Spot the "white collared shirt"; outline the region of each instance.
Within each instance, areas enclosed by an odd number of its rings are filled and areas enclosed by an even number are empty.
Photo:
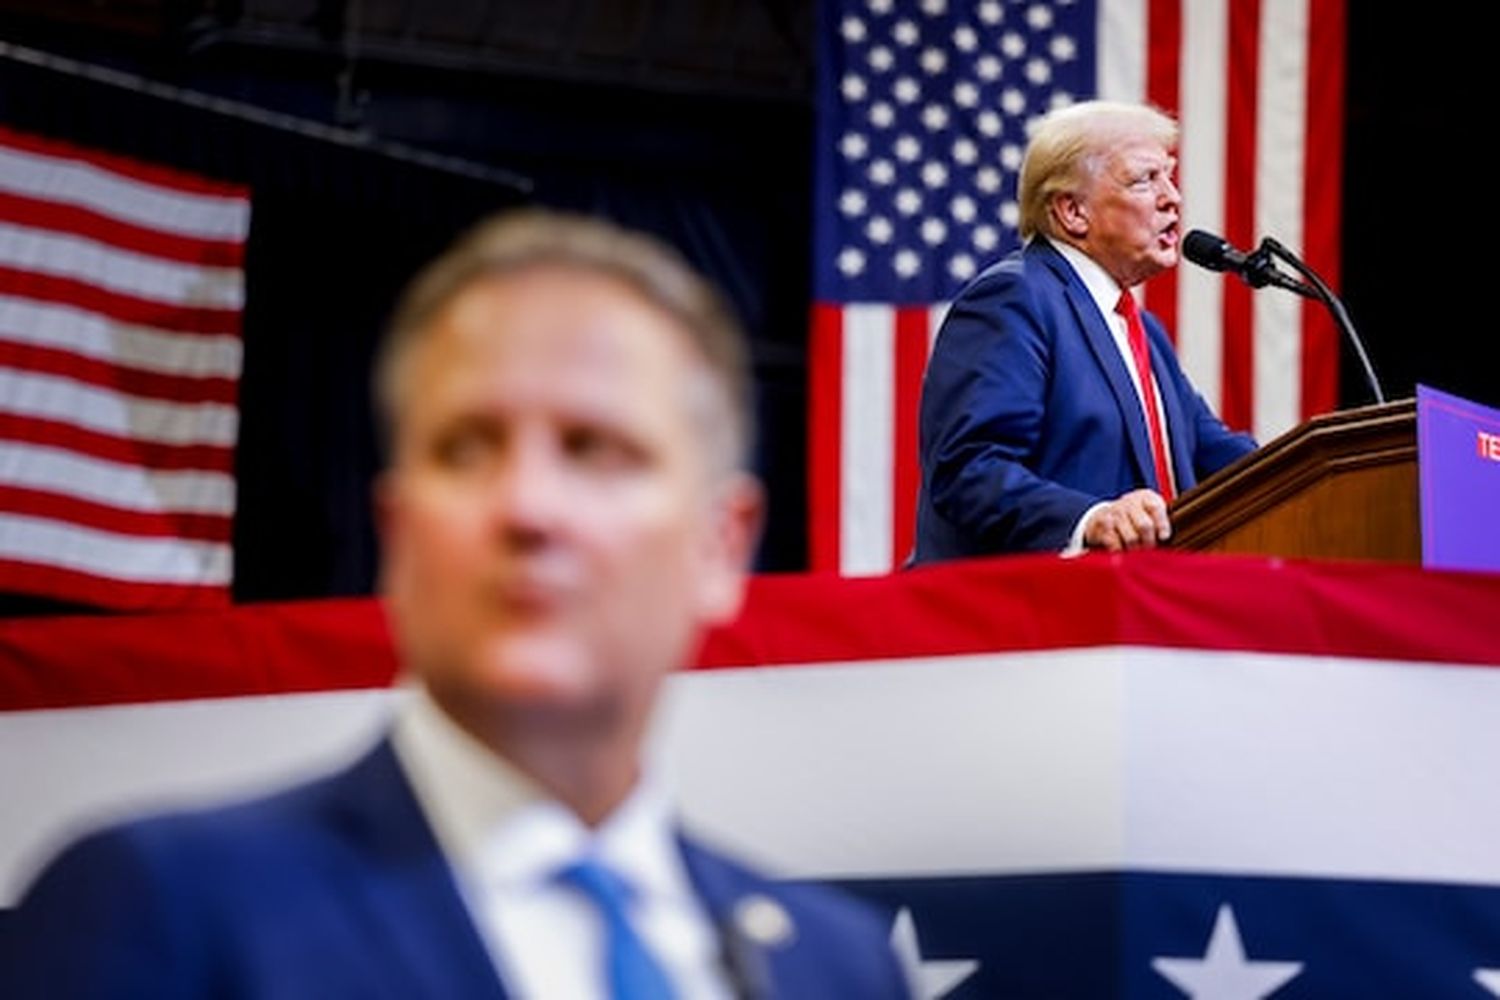
[[[733,992],[720,960],[718,936],[694,890],[677,843],[666,795],[654,782],[644,780],[602,825],[591,830],[563,805],[547,797],[532,781],[465,733],[419,688],[397,719],[392,738],[396,753],[455,876],[472,916],[511,996],[522,998],[606,998],[603,926],[596,908],[584,895],[557,882],[556,872],[584,856],[596,858],[624,877],[637,891],[631,922],[682,997],[729,998]]]
[[[1115,280],[1095,261],[1081,250],[1059,239],[1050,243],[1065,258],[1084,285],[1112,335],[1112,339],[1131,379],[1138,400],[1141,404],[1143,421],[1147,419],[1140,375],[1129,342],[1126,320],[1115,310],[1122,290]],[[1089,507],[1075,525],[1063,554],[1068,555],[1083,552],[1083,539],[1087,524],[1094,512],[1106,505],[1107,501]],[[1168,457],[1168,475],[1174,478],[1173,488],[1175,493],[1175,472],[1171,460],[1170,433],[1159,388],[1153,380],[1156,411],[1160,416],[1162,441]]]

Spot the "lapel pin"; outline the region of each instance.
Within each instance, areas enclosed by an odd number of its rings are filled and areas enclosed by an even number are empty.
[[[751,894],[736,902],[733,913],[734,924],[740,934],[747,940],[761,947],[776,947],[788,945],[795,936],[795,928],[791,917],[782,905],[768,896],[760,894]]]

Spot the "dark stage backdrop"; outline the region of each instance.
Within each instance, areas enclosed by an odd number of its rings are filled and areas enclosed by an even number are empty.
[[[379,463],[366,388],[371,351],[395,294],[413,270],[477,218],[508,206],[532,202],[599,213],[664,236],[725,289],[752,333],[761,421],[756,461],[770,488],[771,516],[759,558],[760,570],[797,570],[806,566],[806,340],[810,241],[811,95],[708,97],[652,87],[435,72],[373,64],[360,69],[358,127],[365,133],[515,174],[522,187],[398,161],[375,150],[305,137],[134,91],[0,58],[0,123],[245,184],[253,190],[247,281],[234,597],[242,602],[369,592],[377,562],[368,488]],[[1464,106],[1476,89],[1477,46],[1446,21],[1397,22],[1376,5],[1351,3],[1344,268],[1337,282],[1391,396],[1409,395],[1419,380],[1486,403],[1500,404],[1500,371],[1494,362],[1494,309],[1478,290],[1492,281],[1483,238],[1493,224],[1486,161],[1466,154],[1486,126]],[[14,38],[165,82],[330,124],[340,120],[330,64],[304,55],[193,57],[89,39]],[[1342,402],[1355,405],[1370,398],[1346,350]],[[58,610],[58,606],[0,596],[0,614]]]

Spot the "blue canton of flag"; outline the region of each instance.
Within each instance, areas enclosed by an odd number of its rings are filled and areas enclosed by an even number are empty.
[[[1095,4],[1070,0],[1028,3],[871,0],[843,0],[825,5],[815,224],[815,291],[821,302],[883,302],[907,305],[948,301],[982,266],[1017,245],[1016,181],[1026,140],[1026,122],[1055,107],[1095,93]]]

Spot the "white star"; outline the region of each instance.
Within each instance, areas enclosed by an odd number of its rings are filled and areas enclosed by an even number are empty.
[[[946,10],[947,5],[945,0],[922,0],[920,6],[924,14],[933,17],[941,16]]]
[[[868,0],[867,5],[871,12],[879,15],[888,14],[892,9],[893,5],[892,0]]]
[[[976,106],[979,100],[979,90],[972,82],[965,80],[956,84],[953,89],[954,102],[961,107],[970,108]]]
[[[999,171],[992,167],[986,166],[975,172],[975,183],[979,190],[987,194],[993,194],[999,191],[1001,186],[1001,176]]]
[[[865,233],[872,243],[879,245],[883,245],[890,241],[894,233],[894,228],[890,221],[882,216],[873,216],[867,224]]]
[[[948,269],[951,276],[960,281],[965,281],[972,277],[976,270],[976,266],[972,257],[967,254],[960,253],[950,259]]]
[[[1495,996],[1500,996],[1500,967],[1474,970],[1474,980]]]
[[[1069,35],[1058,35],[1049,43],[1049,50],[1054,59],[1060,62],[1067,62],[1077,57],[1077,46],[1075,40]]]
[[[1018,32],[1013,31],[1003,34],[1001,41],[1001,52],[1011,59],[1017,59],[1025,53],[1026,45],[1024,37]]]
[[[853,217],[863,214],[866,208],[866,197],[862,191],[855,189],[847,189],[841,195],[838,202],[840,211],[847,217]]]
[[[1003,20],[1004,14],[1003,5],[997,0],[984,0],[978,6],[978,15],[980,20],[987,25],[994,25],[999,23]]]
[[[888,71],[894,63],[894,56],[891,50],[885,46],[875,46],[870,49],[867,60],[872,69],[878,72]]]
[[[1022,149],[1018,144],[1008,143],[1002,146],[1000,153],[1000,162],[1005,169],[1011,171],[1018,171],[1021,165],[1024,154]]]
[[[1000,135],[1003,130],[1003,122],[1001,116],[993,111],[987,110],[980,113],[976,118],[976,124],[979,131],[987,137],[994,138]]]
[[[1026,98],[1024,93],[1016,88],[1008,88],[1001,94],[1001,105],[1006,114],[1013,116],[1019,115],[1026,108]]]
[[[865,82],[861,77],[850,74],[844,77],[841,83],[841,92],[846,101],[860,101],[866,96],[867,90]]]
[[[1002,223],[1007,227],[1013,229],[1017,228],[1019,221],[1019,205],[1014,201],[1005,201],[1000,205],[999,212],[999,216]]]
[[[897,22],[892,29],[892,35],[898,44],[908,47],[917,43],[920,37],[919,31],[915,23],[908,19],[904,19]]]
[[[977,217],[977,207],[973,199],[966,195],[960,195],[953,198],[950,202],[950,212],[955,220],[962,224],[970,223]]]
[[[938,1000],[971,976],[980,966],[975,960],[925,960],[922,956],[914,921],[908,908],[901,908],[892,927],[890,938],[891,946],[904,966],[915,979],[911,987],[918,1000]]]
[[[895,112],[888,103],[883,101],[877,101],[872,104],[869,111],[868,117],[871,124],[878,128],[889,128],[895,120]]]
[[[1158,957],[1151,960],[1153,969],[1195,1000],[1259,1000],[1270,995],[1299,974],[1303,966],[1301,962],[1253,961],[1247,959],[1232,908],[1225,904],[1220,906],[1205,955],[1201,959]]]
[[[923,110],[921,117],[923,125],[930,131],[938,131],[946,127],[948,123],[948,112],[944,106],[937,104],[928,104]]]
[[[935,189],[946,185],[948,181],[948,172],[946,167],[942,162],[934,160],[926,162],[921,169],[920,175],[923,182],[927,187]]]
[[[893,263],[894,269],[900,278],[912,278],[921,268],[921,257],[910,249],[903,249],[896,254]]]
[[[840,143],[840,150],[845,157],[852,160],[861,158],[868,152],[868,141],[862,134],[851,132],[845,134]]]
[[[841,24],[841,33],[845,41],[853,44],[863,41],[866,36],[866,25],[858,18],[851,15],[845,17]]]
[[[972,52],[978,47],[978,34],[970,25],[961,25],[954,30],[951,37],[955,48],[965,52]]]
[[[867,175],[874,184],[884,186],[893,182],[896,174],[894,166],[886,159],[878,159],[873,161],[867,171]]]
[[[865,258],[863,253],[856,248],[849,247],[842,250],[837,257],[837,267],[846,277],[854,277],[859,275],[865,267]]]
[[[904,215],[909,216],[913,215],[922,208],[922,196],[913,188],[903,188],[896,194],[895,204],[899,212]]]
[[[993,250],[998,245],[999,239],[997,231],[991,226],[985,225],[975,226],[972,235],[973,242],[978,250],[987,252]]]
[[[1051,66],[1045,59],[1033,58],[1027,62],[1025,72],[1028,80],[1035,85],[1041,85],[1047,83],[1051,78],[1052,71]]]
[[[1027,21],[1032,28],[1038,30],[1044,30],[1053,24],[1053,15],[1051,10],[1042,4],[1035,4],[1027,10]]]
[[[894,95],[901,104],[912,104],[921,97],[921,87],[913,77],[900,77],[896,81],[892,89]]]
[[[921,156],[921,143],[913,136],[904,134],[899,136],[893,145],[893,149],[898,159],[907,163],[913,162]]]
[[[928,245],[935,246],[942,243],[947,238],[947,226],[939,219],[932,216],[924,220],[920,228],[920,236]]]
[[[983,55],[975,62],[975,71],[979,78],[987,82],[993,82],[1001,77],[1003,70],[1003,64],[998,58],[992,55]]]
[[[947,67],[947,57],[943,50],[937,48],[929,47],[922,52],[919,58],[919,64],[925,73],[932,75],[940,73]]]
[[[953,141],[951,152],[952,158],[961,165],[970,166],[978,161],[978,148],[972,139],[964,137]]]

